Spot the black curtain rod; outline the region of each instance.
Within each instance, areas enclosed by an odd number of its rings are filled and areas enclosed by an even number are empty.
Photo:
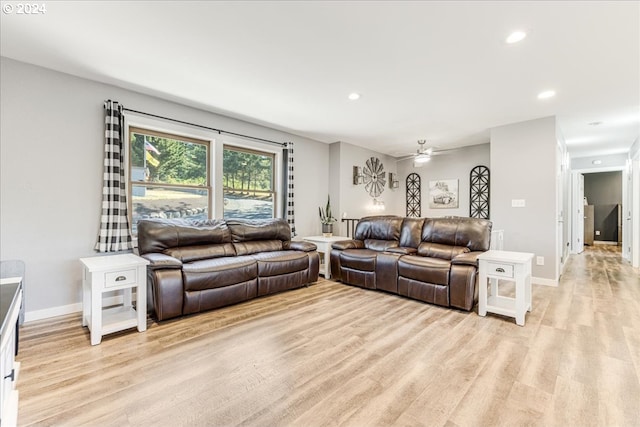
[[[124,107],[123,106],[123,110],[126,111],[139,114],[183,124],[217,132],[219,134],[225,134],[247,138],[265,143],[274,144],[283,147],[287,144],[265,139],[242,134],[223,130],[179,120],[158,115],[135,110]]]

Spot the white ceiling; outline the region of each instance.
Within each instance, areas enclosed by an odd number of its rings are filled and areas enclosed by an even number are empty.
[[[555,114],[573,158],[626,152],[640,133],[640,2],[636,1],[554,1],[392,2],[378,1],[328,2],[84,1],[46,1],[46,13],[38,15],[1,14],[0,52],[3,56],[165,98],[326,142],[344,141],[398,157],[415,152],[417,139],[427,139],[430,145],[446,148],[489,142],[489,128]],[[510,46],[503,39],[516,29],[527,30],[528,38]],[[553,99],[537,100],[537,93],[550,88],[558,93]],[[353,91],[363,94],[359,101],[349,101],[346,96]]]

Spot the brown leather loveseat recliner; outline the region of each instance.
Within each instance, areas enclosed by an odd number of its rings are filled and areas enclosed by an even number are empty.
[[[309,242],[291,241],[290,227],[284,219],[262,220],[201,220],[179,219],[149,219],[138,222],[138,247],[140,255],[150,261],[148,268],[149,308],[153,307],[158,321],[233,304],[260,296],[300,287],[318,280],[319,258],[315,245]]]
[[[489,220],[457,217],[453,218],[406,218],[390,216],[375,216],[362,218],[355,228],[354,239],[333,243],[330,257],[332,277],[345,283],[369,289],[376,289],[443,306],[454,307],[469,311],[477,302],[477,255],[489,249],[492,224]]]

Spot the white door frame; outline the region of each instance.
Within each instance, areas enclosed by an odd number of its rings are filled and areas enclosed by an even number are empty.
[[[625,211],[627,202],[624,192],[625,185],[624,183],[627,178],[627,168],[624,166],[615,166],[611,167],[590,168],[582,169],[576,169],[572,170],[572,178],[578,174],[592,173],[622,171],[622,182],[623,188],[622,193],[622,210]],[[574,206],[574,213],[571,217],[572,225],[571,229],[575,231],[572,235],[572,253],[576,253],[577,245],[575,244],[578,231],[577,228],[579,225],[577,215],[577,210]],[[575,184],[572,179],[572,200],[577,203],[575,199],[577,197]],[[582,209],[582,223],[584,223],[584,209],[582,206],[582,201],[580,201],[580,209]],[[624,230],[624,224],[623,226],[623,246],[627,244],[624,240],[625,235]],[[583,236],[581,236],[579,240],[583,240]],[[637,215],[634,212],[634,219]],[[636,188],[640,189],[640,185]]]
[[[631,186],[629,193],[632,198],[629,208],[623,207],[623,212],[629,212],[624,221],[631,224],[628,235],[630,240],[629,242],[623,242],[623,245],[627,245],[631,248],[630,259],[632,266],[636,268],[640,268],[640,153],[639,151],[631,161]]]
[[[572,180],[571,197],[572,203],[571,226],[572,233],[571,238],[571,253],[578,254],[584,251],[584,204],[583,200],[584,196],[584,177],[582,173],[574,171],[572,173]]]

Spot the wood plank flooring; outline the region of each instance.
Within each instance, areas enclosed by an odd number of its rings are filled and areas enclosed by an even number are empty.
[[[640,273],[622,261],[616,247],[598,246],[569,259],[559,287],[533,286],[533,311],[527,315],[525,327],[518,327],[513,319],[490,314],[481,319],[476,312],[467,313],[323,280],[312,286],[161,324],[149,320],[147,332],[128,331],[104,337],[101,345],[91,347],[87,328],[82,328],[79,314],[29,323],[22,327],[20,336],[19,425],[92,426],[441,426],[640,426]]]

